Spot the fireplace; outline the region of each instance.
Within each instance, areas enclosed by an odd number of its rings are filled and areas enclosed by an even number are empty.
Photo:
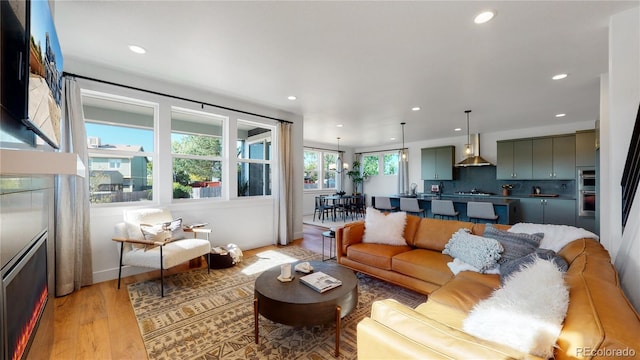
[[[2,269],[2,286],[1,297],[3,306],[1,319],[3,324],[2,331],[3,337],[0,343],[4,343],[2,359],[18,360],[26,358],[35,337],[38,326],[43,316],[49,297],[47,268],[48,270],[47,241],[47,231],[45,230],[36,237],[15,259]]]

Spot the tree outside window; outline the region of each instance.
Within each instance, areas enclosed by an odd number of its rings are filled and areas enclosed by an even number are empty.
[[[384,167],[383,171],[384,175],[393,175],[397,174],[398,170],[399,158],[397,153],[389,153],[383,155],[383,163]]]
[[[318,151],[306,150],[304,152],[304,189],[318,189],[318,174],[320,154]]]
[[[368,156],[364,156],[363,165],[363,171],[370,176],[378,175],[379,173],[379,156],[377,155],[366,155]]]

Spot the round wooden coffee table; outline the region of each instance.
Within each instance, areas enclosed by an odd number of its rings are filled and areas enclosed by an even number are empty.
[[[342,281],[342,285],[320,294],[298,280],[306,274],[294,271],[295,277],[292,282],[280,282],[277,278],[280,274],[280,265],[264,271],[256,280],[255,285],[254,311],[255,339],[256,345],[259,341],[259,329],[258,322],[259,314],[272,321],[291,326],[307,326],[323,324],[335,321],[336,329],[335,356],[339,356],[339,350],[341,326],[341,318],[349,314],[357,305],[358,300],[357,279],[353,271],[337,264],[320,262],[310,262],[315,272],[320,271]],[[292,271],[294,267],[297,263],[292,263]]]

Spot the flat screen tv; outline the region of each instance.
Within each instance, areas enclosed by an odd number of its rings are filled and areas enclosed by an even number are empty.
[[[63,88],[63,59],[51,11],[49,7],[49,1],[34,0],[29,2],[30,11],[29,22],[30,35],[29,40],[28,111],[27,116],[24,120],[26,125],[54,148],[58,148],[60,143],[62,94]]]
[[[27,144],[34,145],[35,141],[34,133],[27,128],[21,120],[26,119],[28,79],[27,69],[28,61],[28,24],[29,4],[21,0],[11,0],[7,1],[0,1],[0,29],[0,122],[2,131]]]

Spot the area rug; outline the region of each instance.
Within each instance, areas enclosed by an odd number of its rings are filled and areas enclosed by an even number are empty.
[[[255,345],[253,310],[254,282],[261,272],[273,266],[300,260],[320,260],[320,255],[297,246],[289,246],[259,253],[230,268],[212,271],[209,275],[206,269],[198,269],[165,277],[165,298],[160,298],[160,279],[132,284],[128,286],[129,295],[149,359],[309,359],[314,360],[334,358],[335,326],[331,324],[299,328],[274,323],[260,316],[260,343]],[[359,321],[370,314],[372,302],[379,299],[392,298],[413,307],[425,301],[425,296],[365,275],[358,274],[359,299],[357,308],[343,318],[339,359],[356,359],[356,326]]]

